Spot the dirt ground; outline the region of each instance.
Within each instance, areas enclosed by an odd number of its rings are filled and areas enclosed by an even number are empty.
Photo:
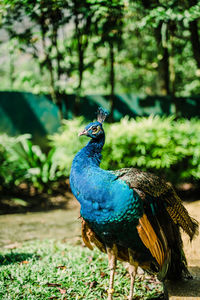
[[[9,214],[0,216],[0,247],[6,247],[13,244],[22,242],[27,240],[38,239],[53,238],[63,240],[75,244],[81,244],[79,211],[79,207],[76,201],[71,200],[68,204],[66,211],[59,209],[50,211],[40,212],[33,212],[22,214]],[[190,280],[172,285],[167,284],[170,296],[170,300],[189,300],[196,299],[200,300],[200,235],[191,243],[186,235],[183,233],[184,248],[188,262],[189,269],[193,276],[193,280]],[[185,202],[184,204],[190,214],[200,222],[200,200],[193,202]]]
[[[191,300],[195,299],[196,300],[200,300],[200,235],[196,237],[191,243],[187,235],[183,233],[182,238],[183,236],[184,248],[184,249],[186,256],[188,262],[189,270],[193,277],[193,280],[189,280],[184,282],[178,283],[174,285],[168,285],[168,289],[170,294],[170,300]],[[184,205],[187,209],[192,217],[194,217],[200,224],[200,200],[194,202],[184,203]]]

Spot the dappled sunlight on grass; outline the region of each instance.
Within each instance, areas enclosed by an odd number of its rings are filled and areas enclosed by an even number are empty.
[[[1,251],[1,260],[2,264],[0,268],[0,299],[50,299],[50,297],[54,297],[60,300],[63,294],[69,299],[106,299],[109,280],[109,272],[107,264],[107,257],[96,250],[92,252],[84,247],[80,246],[71,246],[67,244],[53,240],[46,240],[42,242],[38,241],[24,243],[18,248],[10,250],[6,249]],[[146,299],[147,295],[149,297],[157,296],[162,290],[160,283],[153,277],[149,276],[145,279],[144,275],[139,275],[136,280],[135,287],[136,293],[139,299]],[[129,276],[120,262],[116,272],[115,289],[115,295],[117,299],[124,299],[125,295],[128,295],[129,283]]]

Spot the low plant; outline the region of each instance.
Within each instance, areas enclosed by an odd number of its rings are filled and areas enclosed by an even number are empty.
[[[145,171],[153,172],[165,177],[174,183],[185,181],[198,181],[200,178],[200,120],[195,119],[189,120],[183,119],[176,121],[171,117],[151,117],[145,118],[128,119],[126,116],[120,122],[111,124],[105,123],[104,127],[106,132],[106,142],[102,152],[103,156],[101,167],[105,169],[117,169],[125,167],[137,167]],[[51,192],[51,184],[69,176],[73,158],[76,154],[88,141],[87,137],[78,138],[78,133],[83,129],[86,124],[83,118],[76,118],[72,120],[65,120],[59,132],[49,137],[50,150],[45,154],[38,145],[34,145],[31,141],[31,136],[26,134],[18,137],[9,137],[6,135],[0,135],[0,187],[12,188],[24,182],[33,186],[40,191],[47,191]]]
[[[173,117],[151,117],[139,117],[135,119],[123,118],[120,122],[111,124],[105,124],[104,126],[106,133],[106,142],[102,152],[103,156],[101,167],[105,169],[116,169],[126,167],[137,167],[143,170],[154,172],[158,174],[164,174],[168,180],[174,182],[200,180],[200,120],[194,119],[191,120],[183,119],[175,121]],[[50,144],[54,150],[54,159],[58,162],[59,168],[66,176],[69,176],[72,161],[76,153],[87,143],[88,139],[83,137],[79,138],[77,136],[78,132],[86,125],[82,117],[77,119],[64,121],[63,125],[60,132],[50,137]]]
[[[31,136],[27,134],[16,137],[10,137],[4,134],[0,136],[0,142],[1,146],[0,151],[0,158],[1,162],[0,171],[0,175],[1,185],[7,188],[11,188],[25,182],[28,184],[32,185],[37,189],[41,191],[47,189],[49,183],[57,180],[60,174],[56,160],[52,159],[54,153],[54,149],[51,149],[46,155],[38,145],[34,145],[31,141]]]

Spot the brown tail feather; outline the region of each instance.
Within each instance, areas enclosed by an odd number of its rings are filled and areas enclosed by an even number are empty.
[[[194,219],[190,217],[187,211],[183,205],[181,200],[173,189],[171,192],[165,199],[165,201],[169,204],[166,208],[170,216],[174,222],[176,224],[180,225],[185,232],[189,235],[191,241],[193,239],[195,235],[198,235],[198,222]]]

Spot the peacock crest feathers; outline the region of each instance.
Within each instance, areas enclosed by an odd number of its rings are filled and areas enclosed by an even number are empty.
[[[97,121],[102,124],[104,122],[108,115],[108,112],[104,109],[101,107],[99,107],[97,111]]]

